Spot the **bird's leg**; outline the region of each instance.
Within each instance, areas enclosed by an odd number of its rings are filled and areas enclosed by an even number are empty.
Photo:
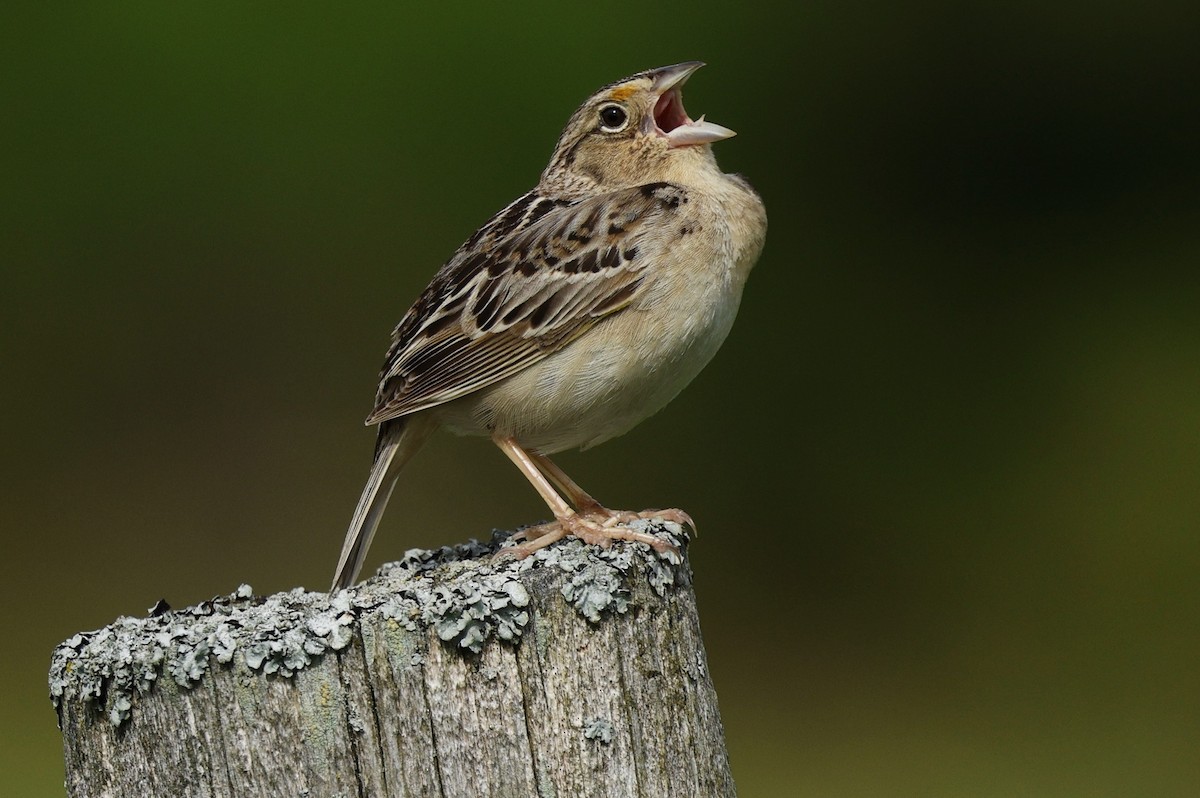
[[[551,463],[546,457],[526,452],[512,437],[495,435],[492,440],[508,456],[534,487],[555,516],[555,522],[525,530],[526,542],[503,552],[522,558],[568,535],[578,536],[585,544],[607,547],[614,538],[646,543],[658,551],[674,550],[672,546],[653,535],[619,527],[614,514],[601,506],[554,465],[550,464],[552,478],[570,495],[590,511],[604,514],[604,523],[585,517],[571,507],[554,488],[547,476],[539,468],[539,463]]]
[[[601,516],[606,520],[612,516],[612,512],[605,508],[593,497],[585,491],[562,470],[546,456],[535,452],[528,452],[529,457],[539,470],[565,493],[580,515],[587,517]]]
[[[536,452],[528,452],[529,457],[543,474],[544,474],[566,494],[581,516],[590,520],[597,521],[604,527],[612,527],[622,523],[640,519],[660,519],[684,525],[696,532],[696,525],[688,513],[679,509],[658,509],[639,512],[629,511],[614,511],[603,506],[597,500],[587,493],[560,468],[547,457]]]
[[[558,520],[574,513],[571,508],[554,489],[534,463],[533,456],[522,448],[510,437],[493,436],[494,442],[514,463],[530,482],[552,511]],[[561,524],[557,521],[522,529],[514,535],[514,539],[523,539],[527,542],[517,547],[523,551],[517,556],[525,556],[562,538],[566,533]]]

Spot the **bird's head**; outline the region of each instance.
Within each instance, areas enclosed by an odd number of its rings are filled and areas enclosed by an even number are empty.
[[[715,168],[709,143],[734,136],[734,131],[703,119],[691,120],[682,104],[681,87],[691,74],[704,65],[701,61],[692,61],[642,72],[604,87],[588,98],[573,115],[563,130],[550,163],[542,177],[543,187],[569,193],[574,190],[604,190],[662,180],[676,180],[690,169],[706,165]]]

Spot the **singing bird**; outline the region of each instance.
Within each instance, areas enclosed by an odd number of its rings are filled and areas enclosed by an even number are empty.
[[[333,582],[334,591],[354,584],[400,470],[435,429],[488,437],[512,460],[549,506],[555,521],[523,531],[525,542],[507,551],[522,557],[567,535],[605,546],[615,539],[643,541],[662,550],[659,538],[622,526],[635,518],[656,517],[692,523],[681,510],[610,511],[585,492],[547,457],[562,450],[590,447],[622,434],[669,403],[709,362],[731,329],[746,280],[765,243],[766,217],[763,202],[743,177],[721,172],[709,145],[735,135],[731,129],[686,114],[680,87],[703,63],[694,61],[645,71],[599,89],[572,114],[536,187],[493,216],[453,254],[396,326],[380,377],[375,407],[365,423],[379,426],[373,466],[347,533]]]

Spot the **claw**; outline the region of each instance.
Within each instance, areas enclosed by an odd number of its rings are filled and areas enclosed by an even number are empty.
[[[673,522],[691,529],[692,533],[698,536],[698,530],[694,521],[688,513],[679,509],[673,508],[668,509],[648,510],[640,513],[640,517],[650,519],[660,519]]]
[[[698,537],[698,531],[695,522],[687,512],[675,508],[646,510],[641,512],[629,511],[613,511],[600,508],[604,511],[602,526],[607,528],[637,520],[656,520],[672,522],[688,528]]]

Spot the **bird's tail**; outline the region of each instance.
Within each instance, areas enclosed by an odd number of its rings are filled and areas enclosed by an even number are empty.
[[[351,520],[335,573],[331,592],[348,587],[356,581],[367,552],[396,482],[399,470],[422,445],[433,427],[422,416],[401,418],[385,422],[381,430],[371,471]]]

